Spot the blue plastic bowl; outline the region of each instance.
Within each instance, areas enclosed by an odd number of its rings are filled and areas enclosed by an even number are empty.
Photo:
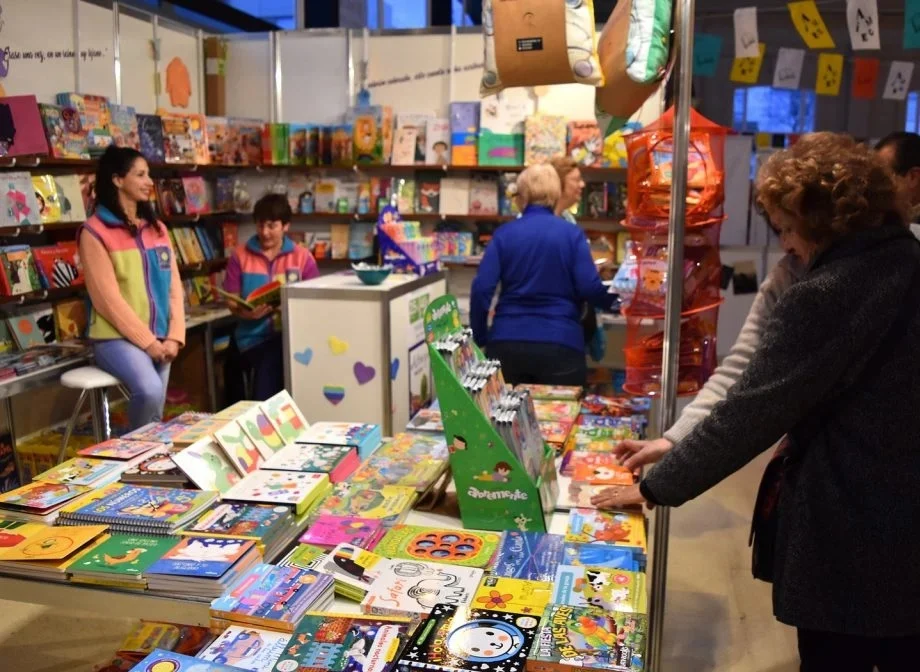
[[[353,269],[360,280],[365,284],[371,286],[380,285],[388,277],[392,270],[388,265],[384,267],[378,267],[361,269],[353,266]]]

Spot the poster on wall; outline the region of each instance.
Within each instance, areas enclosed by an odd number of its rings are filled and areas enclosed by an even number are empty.
[[[421,342],[408,351],[409,369],[409,417],[414,417],[420,410],[430,405],[432,398],[432,380],[429,350],[426,342]]]

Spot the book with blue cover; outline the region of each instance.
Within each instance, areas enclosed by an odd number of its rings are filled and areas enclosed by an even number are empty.
[[[130,669],[130,672],[161,672],[167,670],[171,672],[226,672],[240,672],[241,668],[228,666],[214,662],[203,663],[201,659],[160,649],[156,649],[145,658]]]
[[[67,520],[94,523],[105,523],[122,530],[146,531],[153,534],[170,534],[186,524],[217,499],[218,492],[138,486],[126,486],[96,501],[92,502],[67,515]]]
[[[503,536],[493,562],[491,572],[495,576],[541,581],[553,581],[557,568],[562,561],[565,538],[561,535],[533,532],[506,531]]]
[[[312,425],[302,437],[298,438],[297,443],[311,443],[327,445],[352,446],[358,449],[359,456],[362,460],[367,458],[380,444],[382,435],[380,426],[375,424],[336,422],[320,422]]]
[[[608,544],[567,542],[564,546],[562,564],[580,566],[619,569],[634,571],[645,571],[647,556],[636,549]]]
[[[164,554],[146,570],[148,574],[156,574],[213,578],[220,578],[242,558],[255,549],[255,542],[249,540],[206,537],[189,537],[184,539]]]
[[[198,536],[243,539],[252,539],[262,551],[275,537],[287,530],[293,525],[293,517],[288,507],[230,502],[216,502],[191,524],[179,533],[184,536]]]
[[[254,672],[271,672],[276,662],[285,650],[291,635],[271,631],[254,629],[250,627],[229,626],[211,644],[197,655],[199,659],[215,663],[232,665],[236,669],[248,670]],[[213,668],[208,664],[202,666],[201,672],[209,671]],[[162,672],[172,672],[170,669]]]

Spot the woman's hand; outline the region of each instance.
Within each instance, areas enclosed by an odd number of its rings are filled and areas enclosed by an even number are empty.
[[[178,354],[179,348],[179,344],[176,340],[168,339],[162,342],[165,352],[163,360],[164,363],[168,363],[174,361]]]
[[[266,304],[252,309],[248,309],[236,303],[233,313],[242,319],[247,320],[260,320],[270,315],[274,309],[272,306]]]
[[[639,484],[627,486],[615,486],[607,488],[595,495],[591,499],[591,504],[599,509],[617,509],[633,507],[639,505],[646,504],[650,510],[654,506],[648,502],[641,493]]]
[[[155,362],[159,363],[163,362],[167,352],[163,342],[156,340],[145,349],[146,354]]]
[[[631,470],[635,470],[643,466],[656,463],[661,459],[672,449],[674,444],[665,437],[650,441],[630,440],[623,440],[614,448],[613,452],[622,465]]]

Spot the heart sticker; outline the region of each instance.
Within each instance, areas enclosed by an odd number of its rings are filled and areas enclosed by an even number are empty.
[[[390,370],[390,376],[391,380],[395,380],[399,372],[400,362],[399,358],[395,358],[391,361]]]
[[[327,385],[323,387],[323,396],[333,405],[338,405],[345,398],[345,388],[341,386],[335,386]]]
[[[312,348],[309,347],[301,352],[295,352],[294,357],[296,362],[305,366],[308,366],[312,360],[313,352]]]
[[[374,367],[366,365],[359,361],[354,364],[353,371],[358,384],[363,385],[371,381],[376,376],[376,371]]]
[[[347,342],[334,336],[328,336],[328,344],[333,355],[341,355],[348,351],[349,345]]]

